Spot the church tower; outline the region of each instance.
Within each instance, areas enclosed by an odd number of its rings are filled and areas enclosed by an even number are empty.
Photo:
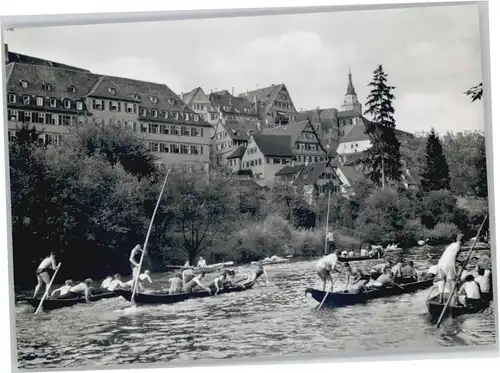
[[[345,95],[344,102],[341,107],[340,111],[353,111],[361,115],[362,113],[362,107],[358,100],[352,81],[352,77],[351,70],[349,69],[347,90]]]

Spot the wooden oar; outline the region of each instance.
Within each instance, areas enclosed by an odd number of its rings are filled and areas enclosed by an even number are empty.
[[[476,243],[484,225],[488,217],[488,214],[486,214],[482,223],[478,231],[476,236],[476,240],[474,241],[472,246],[468,253],[468,254],[464,263],[461,267],[460,271],[458,275],[453,288],[441,313],[437,323],[436,325],[436,329],[438,329],[442,321],[446,311],[450,303],[457,286],[459,280],[460,280],[462,273],[464,270],[471,255]]]
[[[326,291],[328,292],[325,292],[325,295],[322,301],[318,307],[317,306],[317,310],[321,309],[327,297],[330,292]],[[334,282],[332,283],[331,288],[333,291],[333,288],[336,282],[339,278],[344,268],[345,267],[342,267]]]
[[[35,312],[36,315],[42,308],[43,303],[46,298],[47,298],[51,287],[59,269],[61,265],[61,263],[60,262],[56,268],[56,269],[48,286],[47,287],[45,292]]]
[[[139,278],[141,271],[142,264],[145,256],[147,245],[152,228],[155,216],[161,200],[170,172],[170,169],[168,169],[163,185],[152,216],[148,230],[143,248],[142,253],[136,275],[133,279],[133,289],[131,297],[131,304],[135,306],[135,297],[137,290]]]

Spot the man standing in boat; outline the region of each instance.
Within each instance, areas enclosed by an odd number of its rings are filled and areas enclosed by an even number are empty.
[[[335,251],[335,246],[334,237],[333,233],[331,229],[329,229],[325,238],[328,249],[328,253],[329,251],[331,253]]]
[[[49,289],[49,285],[51,280],[51,276],[49,275],[49,271],[56,271],[55,253],[51,252],[49,256],[44,259],[43,260],[38,267],[36,271],[37,281],[38,282],[34,292],[33,298],[35,298],[45,282],[46,290],[47,292]]]
[[[451,294],[455,286],[456,280],[457,282],[456,264],[458,254],[460,251],[464,234],[458,234],[456,241],[447,246],[440,259],[438,263],[438,268],[439,276],[444,282],[445,287],[452,296],[451,305],[456,305],[457,301],[457,298],[455,294]],[[440,295],[441,302],[443,298],[443,292]]]
[[[139,264],[142,253],[141,245],[137,244],[132,250],[130,254],[129,260],[131,264],[132,274],[133,278],[137,277],[139,266]]]
[[[331,289],[333,292],[333,286],[334,282],[333,277],[333,272],[338,272],[340,275],[341,269],[336,269],[338,262],[338,249],[335,252],[322,258],[317,262],[316,267],[316,271],[321,280],[323,284],[322,290],[325,292],[327,279],[331,282]]]

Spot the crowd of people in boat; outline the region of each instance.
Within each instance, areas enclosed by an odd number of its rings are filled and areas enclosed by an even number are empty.
[[[451,300],[451,305],[456,305],[457,301],[464,306],[473,306],[486,299],[490,299],[492,286],[491,270],[486,268],[484,264],[478,262],[473,270],[462,270],[463,263],[457,262],[457,257],[462,244],[463,234],[458,234],[456,241],[447,246],[440,259],[426,271],[422,272],[417,271],[412,260],[406,261],[402,256],[395,260],[387,259],[366,271],[347,262],[342,264],[339,259],[344,253],[336,250],[331,254],[323,257],[316,263],[316,271],[322,282],[322,290],[325,291],[327,282],[331,283],[331,290],[333,292],[334,274],[345,271],[347,275],[344,292],[357,293],[374,289],[379,289],[390,286],[399,286],[420,281],[433,280],[438,291],[440,302],[444,302],[451,293],[455,294],[455,300]],[[457,280],[457,275],[461,270],[461,277]],[[460,287],[454,284],[458,280]],[[457,293],[452,290],[458,288]]]
[[[54,290],[50,294],[51,272],[56,272],[56,255],[52,252],[47,258],[43,259],[36,271],[37,283],[33,297],[36,298],[45,283],[45,290],[51,298],[66,299],[84,297],[88,303],[93,295],[104,292],[111,292],[119,289],[132,290],[136,282],[138,292],[154,291],[145,286],[146,282],[153,284],[150,271],[146,270],[138,275],[140,266],[140,257],[142,250],[140,245],[136,245],[131,251],[129,259],[132,271],[132,279],[124,282],[121,275],[107,276],[102,282],[99,288],[92,287],[93,280],[89,278],[75,284],[71,279],[66,280],[64,285]],[[203,269],[208,268],[205,258],[200,257],[196,266],[192,267],[188,260],[179,275],[175,275],[168,280],[170,287],[166,290],[158,290],[157,292],[167,293],[171,295],[205,290],[216,296],[222,289],[234,287],[244,287],[256,281],[260,276],[264,275],[268,283],[267,274],[262,264],[257,265],[247,277],[237,280],[235,270],[224,269],[213,278],[208,279]]]

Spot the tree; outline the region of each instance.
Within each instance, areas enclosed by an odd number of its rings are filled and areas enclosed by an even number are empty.
[[[475,102],[477,100],[482,100],[483,92],[483,84],[481,83],[478,84],[473,86],[468,89],[465,93],[465,95],[469,96],[471,98],[471,102]]]
[[[476,179],[475,188],[476,192],[476,196],[483,198],[488,198],[487,170],[486,153],[485,147],[485,143],[484,145],[479,147],[478,157],[476,158],[475,163],[477,169],[478,175]]]
[[[399,182],[402,174],[401,167],[400,143],[396,136],[395,130],[394,109],[392,103],[395,98],[392,92],[396,87],[387,84],[387,75],[383,70],[382,65],[379,65],[373,73],[374,74],[373,81],[367,85],[373,88],[367,98],[365,114],[372,115],[372,121],[365,122],[365,133],[369,135],[372,146],[366,152],[364,162],[367,175],[375,184],[385,186],[386,180],[390,180]]]
[[[183,247],[191,264],[195,260],[196,256],[200,254],[206,249],[215,244],[222,242],[227,234],[238,228],[240,222],[238,218],[239,212],[237,183],[235,179],[222,173],[215,171],[208,175],[176,172],[172,173],[166,193],[166,207],[172,220],[168,228],[168,234]]]
[[[422,179],[421,184],[424,191],[428,192],[433,190],[450,189],[450,176],[449,167],[443,152],[441,141],[433,129],[432,129],[427,139],[426,147],[425,164],[424,169],[421,175]]]

